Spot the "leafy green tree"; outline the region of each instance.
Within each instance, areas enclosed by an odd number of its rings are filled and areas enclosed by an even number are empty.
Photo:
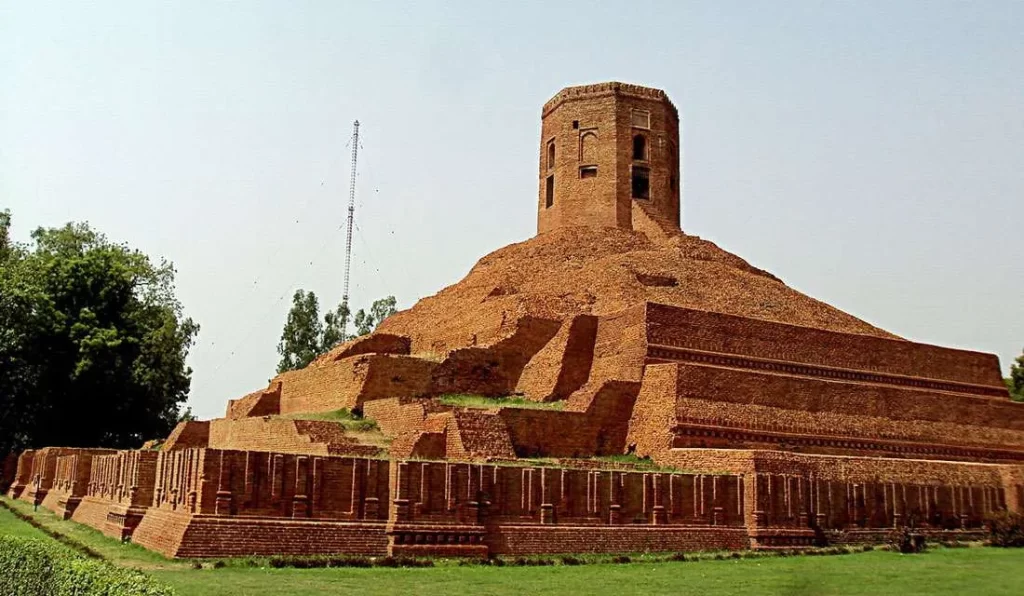
[[[5,211],[0,218],[0,447],[0,452],[47,445],[136,447],[146,439],[166,435],[179,419],[181,406],[189,395],[192,371],[184,362],[200,327],[185,316],[174,294],[174,267],[166,261],[155,263],[142,253],[111,241],[85,224],[69,224],[63,227],[33,231],[31,245],[14,244],[9,236],[10,213]]]
[[[342,303],[332,312],[327,312],[324,317],[324,325],[321,343],[321,351],[325,353],[331,349],[336,345],[346,340],[345,331],[350,318],[350,311],[347,305]]]
[[[357,312],[354,319],[357,335],[365,335],[371,332],[385,319],[396,312],[396,300],[394,296],[388,296],[388,297],[376,300],[371,306],[369,312],[365,312],[362,308]]]
[[[294,293],[292,307],[288,315],[277,350],[281,358],[277,368],[278,373],[303,368],[321,354],[323,328],[319,318],[319,306],[316,294],[299,289]]]
[[[293,296],[293,304],[286,321],[278,347],[278,352],[281,357],[277,369],[278,374],[286,371],[304,368],[316,358],[346,340],[372,332],[379,323],[396,311],[396,298],[391,296],[375,301],[368,312],[361,308],[352,319],[356,334],[346,336],[345,329],[350,319],[350,311],[346,304],[340,304],[336,309],[325,314],[321,324],[318,301],[314,293],[298,289]]]
[[[1016,401],[1024,401],[1024,351],[1022,351],[1022,355],[1017,357],[1011,366],[1010,373],[1010,377],[1006,378],[1005,382],[1010,392],[1012,398]]]
[[[10,210],[6,209],[0,213],[0,264],[9,256],[11,242],[9,236],[9,230],[11,219],[11,215]]]

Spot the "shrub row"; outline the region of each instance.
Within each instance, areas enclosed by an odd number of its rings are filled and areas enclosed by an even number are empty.
[[[823,548],[789,549],[766,551],[749,551],[676,553],[664,556],[642,556],[638,560],[626,555],[611,556],[599,555],[565,555],[555,558],[538,557],[538,556],[510,558],[493,557],[485,559],[467,559],[460,561],[459,566],[552,566],[556,565],[571,566],[594,564],[626,564],[634,562],[693,562],[711,560],[721,560],[797,556],[816,556],[837,555],[874,550],[874,546],[838,546]]]
[[[208,566],[218,570],[225,567],[282,568],[314,569],[319,568],[359,568],[382,567],[392,568],[399,567],[433,567],[435,563],[432,559],[417,558],[402,556],[395,557],[337,556],[273,556],[269,557],[252,557],[214,561],[210,563],[205,563],[199,559],[192,562],[193,569],[202,569]]]
[[[989,537],[989,542],[992,546],[1005,547],[1024,547],[1024,514],[1005,511],[991,514],[986,518],[985,522]]]
[[[43,540],[0,535],[0,594],[12,596],[171,596],[175,593],[168,587],[162,586],[140,572],[118,567],[104,561],[87,558],[61,545]]]
[[[927,548],[925,535],[914,531],[914,529],[909,527],[902,527],[893,530],[888,534],[887,539],[889,550],[906,554],[923,553]]]

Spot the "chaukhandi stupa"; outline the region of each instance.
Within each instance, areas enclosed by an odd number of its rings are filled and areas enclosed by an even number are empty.
[[[543,106],[539,156],[538,235],[484,256],[462,281],[385,320],[375,332],[340,345],[304,369],[280,374],[264,389],[229,402],[224,419],[182,423],[157,451],[46,449],[23,453],[11,493],[148,548],[179,557],[319,553],[453,555],[671,551],[880,541],[893,528],[913,525],[927,535],[956,539],[979,537],[984,516],[996,510],[1024,508],[1024,405],[1011,402],[995,356],[910,342],[805,295],[748,262],[680,229],[679,118],[675,107],[662,90],[613,82],[562,89]],[[352,411],[376,422],[376,432],[350,431],[324,413]],[[481,396],[468,406],[452,396]]]

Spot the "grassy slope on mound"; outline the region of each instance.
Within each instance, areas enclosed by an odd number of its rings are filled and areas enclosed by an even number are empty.
[[[693,562],[671,562],[542,567],[462,567],[450,564],[424,569],[267,569],[230,566],[220,569],[192,570],[189,561],[172,561],[133,545],[124,545],[84,526],[60,520],[42,508],[33,513],[30,504],[3,500],[52,529],[73,537],[118,564],[145,569],[152,577],[190,595],[271,595],[437,593],[461,592],[479,594],[559,594],[576,593],[620,595],[624,593],[667,594],[896,594],[1024,594],[1024,549],[971,548],[931,550],[924,555],[903,555],[881,551],[839,556],[804,556]],[[0,507],[0,533],[45,538],[42,533]]]
[[[343,408],[338,410],[326,412],[296,413],[283,416],[285,418],[304,420],[326,421],[337,422],[346,430],[357,431],[372,431],[378,429],[377,421],[354,414],[348,408]]]
[[[488,397],[479,395],[461,394],[447,394],[437,398],[441,403],[447,405],[474,408],[487,408],[506,407],[534,409],[561,410],[564,406],[564,401],[544,402],[531,401],[521,397],[510,396],[506,397]]]

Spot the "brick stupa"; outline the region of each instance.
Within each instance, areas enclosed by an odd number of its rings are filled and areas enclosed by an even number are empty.
[[[484,256],[462,281],[385,320],[375,333],[340,345],[304,369],[280,374],[264,389],[230,402],[224,419],[180,424],[156,456],[149,452],[100,453],[45,449],[21,456],[12,492],[37,501],[41,492],[67,515],[172,556],[333,553],[467,555],[792,547],[818,542],[872,542],[894,527],[912,524],[931,535],[955,539],[977,537],[985,514],[1024,506],[1024,404],[1011,403],[995,356],[910,342],[794,290],[772,275],[680,228],[679,114],[661,90],[614,82],[563,89],[544,105],[539,153],[538,235]],[[302,419],[345,408],[377,421],[382,437],[371,441],[330,421]],[[555,407],[457,407],[437,398],[452,394],[523,398]]]

